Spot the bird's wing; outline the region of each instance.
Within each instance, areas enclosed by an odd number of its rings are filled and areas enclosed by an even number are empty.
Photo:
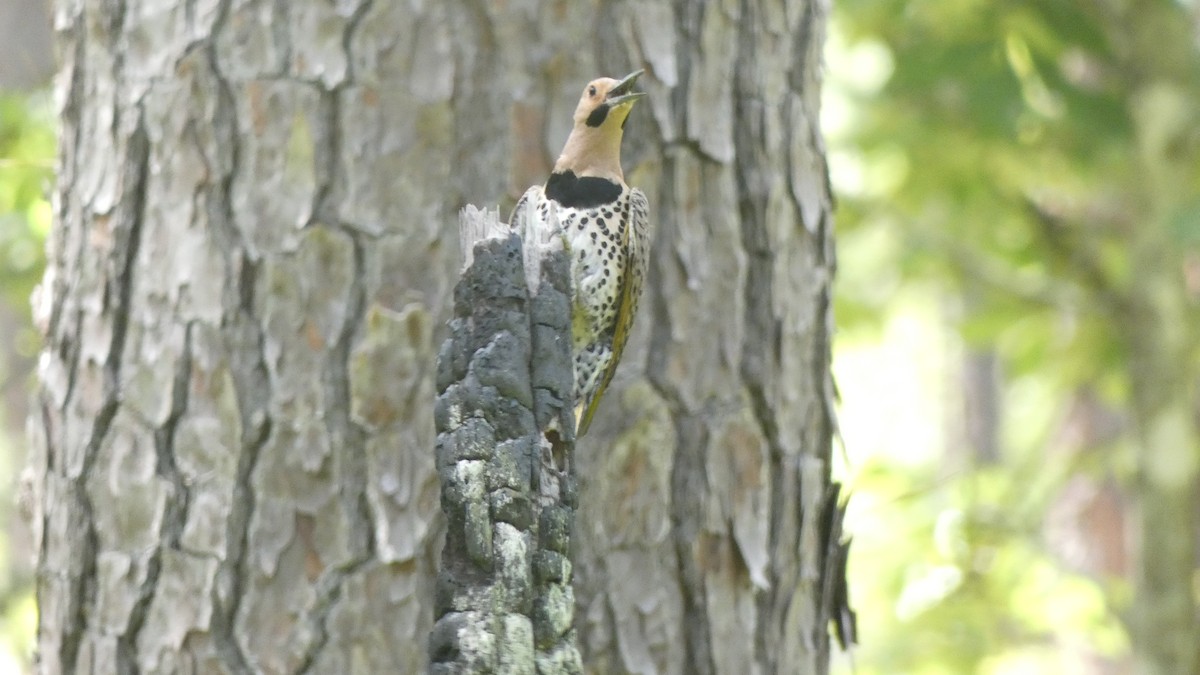
[[[612,357],[594,394],[577,409],[577,437],[582,436],[590,425],[600,400],[614,375],[629,335],[648,269],[649,259],[649,246],[648,231],[649,211],[648,200],[640,190],[634,188],[626,205],[625,221],[626,225],[623,232],[623,247],[625,262],[620,282],[619,303],[612,344]]]

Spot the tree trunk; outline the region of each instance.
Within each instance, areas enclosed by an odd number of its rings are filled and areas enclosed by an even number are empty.
[[[1200,674],[1200,612],[1196,599],[1196,576],[1200,566],[1197,546],[1200,527],[1200,444],[1198,383],[1192,379],[1199,340],[1194,295],[1187,289],[1185,256],[1179,238],[1173,236],[1173,221],[1182,210],[1180,203],[1194,193],[1186,183],[1200,157],[1200,152],[1180,152],[1176,140],[1192,132],[1195,117],[1184,91],[1159,82],[1138,92],[1140,108],[1134,111],[1145,200],[1141,213],[1145,220],[1131,227],[1129,293],[1120,318],[1128,353],[1132,420],[1137,474],[1133,482],[1135,533],[1134,599],[1130,617],[1138,675]]]
[[[1177,5],[1132,1],[1107,14],[1109,32],[1121,46],[1123,77],[1132,84],[1128,102],[1135,142],[1136,198],[1132,211],[1137,219],[1127,225],[1121,245],[1128,251],[1128,273],[1120,276],[1126,290],[1116,310],[1128,355],[1130,407],[1136,463],[1133,516],[1134,598],[1128,615],[1138,675],[1200,674],[1200,608],[1196,600],[1196,580],[1200,565],[1200,458],[1200,384],[1194,380],[1200,329],[1196,311],[1197,291],[1188,283],[1188,267],[1195,264],[1196,246],[1182,225],[1186,215],[1194,217],[1200,146],[1193,140],[1198,119],[1193,102],[1197,95],[1196,27],[1188,27]]]
[[[434,364],[457,276],[456,213],[466,203],[508,202],[544,178],[569,129],[579,89],[589,79],[645,67],[648,96],[628,122],[624,162],[628,181],[648,193],[657,227],[648,290],[619,374],[577,453],[580,495],[573,546],[579,646],[588,673],[825,673],[840,548],[827,543],[840,530],[828,476],[832,418],[829,358],[832,223],[818,118],[820,57],[827,7],[805,0],[637,3],[423,2],[215,0],[61,1],[55,17],[61,43],[61,150],[49,268],[35,307],[47,339],[34,429],[40,498],[39,655],[42,672],[417,672],[425,667],[442,533],[434,452]]]
[[[462,246],[467,265],[456,288],[451,333],[439,352],[435,416],[441,501],[448,525],[441,558],[430,645],[430,674],[487,673],[570,675],[582,672],[574,618],[570,538],[578,494],[574,462],[573,374],[571,348],[570,258],[559,240],[527,227],[538,218],[530,201],[525,211],[533,220],[515,216],[516,230],[531,235],[526,240],[501,223],[495,212],[467,207],[461,216]]]

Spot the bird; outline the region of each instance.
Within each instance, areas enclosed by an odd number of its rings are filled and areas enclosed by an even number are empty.
[[[532,204],[533,229],[556,228],[570,257],[572,287],[571,321],[576,438],[587,432],[601,398],[612,379],[632,326],[647,273],[649,240],[649,205],[644,192],[626,185],[619,158],[624,128],[633,106],[645,93],[632,90],[643,71],[638,70],[619,80],[603,76],[586,84],[574,113],[572,129],[546,183],[530,187],[519,200],[508,222],[516,230],[520,216]]]

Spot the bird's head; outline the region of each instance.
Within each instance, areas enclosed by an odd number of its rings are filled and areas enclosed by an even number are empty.
[[[578,176],[599,176],[619,182],[623,181],[619,153],[624,125],[635,102],[646,94],[632,90],[643,71],[639,70],[621,79],[602,78],[591,81],[585,87],[574,115],[574,127],[561,155],[555,165],[555,172],[571,171]]]
[[[620,80],[609,78],[600,78],[592,81],[585,87],[575,112],[574,119],[576,129],[583,127],[619,134],[635,102],[646,94],[633,91],[634,84],[644,71],[638,70]]]

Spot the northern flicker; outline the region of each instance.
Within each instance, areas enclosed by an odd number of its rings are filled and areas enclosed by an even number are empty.
[[[550,208],[556,211],[558,232],[571,256],[572,286],[572,327],[576,436],[585,434],[599,401],[612,378],[632,324],[647,271],[648,257],[648,201],[643,193],[626,185],[619,158],[624,126],[634,103],[645,94],[632,89],[643,71],[639,70],[620,80],[602,77],[587,84],[574,113],[574,126],[546,184],[529,188],[515,207],[509,224],[516,228],[518,218],[530,201],[535,207],[536,227],[554,227]]]

